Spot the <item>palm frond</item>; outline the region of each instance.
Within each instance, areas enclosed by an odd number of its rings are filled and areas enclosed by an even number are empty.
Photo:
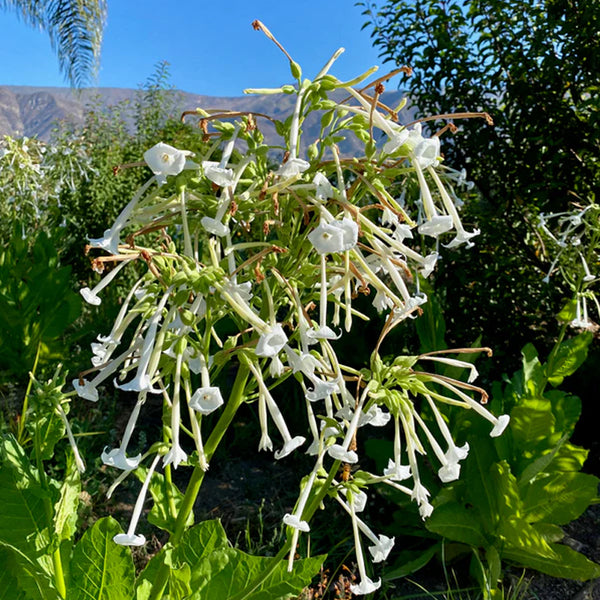
[[[97,71],[107,7],[107,0],[0,0],[0,9],[15,11],[23,21],[46,32],[49,36],[52,47],[57,53],[61,70],[71,85],[79,87],[91,80]]]

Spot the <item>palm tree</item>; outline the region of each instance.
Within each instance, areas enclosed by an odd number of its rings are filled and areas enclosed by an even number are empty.
[[[88,80],[97,70],[105,20],[107,0],[0,0],[0,9],[13,10],[25,22],[46,32],[49,36],[52,48],[57,52],[61,71],[72,86],[79,87]]]

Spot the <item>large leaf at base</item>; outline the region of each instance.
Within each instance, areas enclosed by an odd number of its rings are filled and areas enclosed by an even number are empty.
[[[45,502],[51,500],[50,493],[41,486],[37,478],[37,473],[31,466],[21,447],[17,443],[13,436],[6,436],[1,440],[0,453],[2,461],[0,468],[0,507],[2,507],[2,519],[0,519],[0,540],[12,546],[25,553],[29,558],[36,558],[41,556],[49,542],[48,534],[51,524],[48,520]]]
[[[23,553],[13,546],[0,542],[0,562],[3,566],[0,570],[0,600],[59,600],[59,595],[53,586],[49,575],[35,562],[31,560]]]
[[[484,528],[481,521],[481,517],[475,509],[471,509],[454,502],[438,506],[426,522],[427,530],[437,533],[447,539],[477,547],[485,547],[487,542],[483,532]]]
[[[526,487],[526,492],[523,499],[524,516],[530,523],[538,521],[560,525],[566,524],[579,517],[586,509],[597,494],[598,486],[598,479],[592,475],[581,473],[571,472],[569,473],[553,473],[547,476],[538,478]]]
[[[504,550],[503,555],[505,559],[515,562],[521,566],[527,567],[552,576],[585,581],[593,578],[600,577],[600,566],[579,553],[566,546],[558,544],[550,544],[554,556],[541,556],[536,552],[536,548],[512,548]]]
[[[261,573],[272,568],[274,559],[252,556],[232,548],[215,551],[193,568],[194,575],[201,582],[201,587],[195,590],[189,600],[213,600],[217,598],[231,598],[247,589],[248,597],[254,600],[282,600],[295,597],[308,585],[320,569],[325,557],[321,556],[295,561],[292,573],[287,572],[287,561],[277,561],[279,563],[267,578],[254,590],[248,589]]]
[[[116,544],[112,538],[117,534],[122,533],[120,526],[113,518],[107,517],[99,520],[87,531],[74,549],[70,565],[71,578],[68,587],[68,600],[120,600],[133,598],[134,583],[135,577],[134,566],[129,548]]]

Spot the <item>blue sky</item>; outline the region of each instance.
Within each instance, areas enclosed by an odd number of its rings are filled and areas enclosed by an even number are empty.
[[[304,0],[300,2],[230,0],[226,2],[175,0],[109,0],[100,71],[97,86],[138,88],[153,72],[155,64],[163,59],[170,63],[171,84],[184,91],[215,96],[240,96],[245,87],[273,87],[290,81],[288,62],[280,51],[263,34],[252,30],[251,22],[257,18],[264,22],[303,69],[304,74],[309,78],[316,73],[336,49],[343,46],[346,50],[331,71],[341,79],[348,79],[374,65],[380,65],[382,74],[392,67],[382,67],[367,30],[360,31],[365,19],[352,0]],[[44,33],[25,26],[9,11],[0,12],[0,85],[66,86],[64,78],[59,72],[57,60]]]

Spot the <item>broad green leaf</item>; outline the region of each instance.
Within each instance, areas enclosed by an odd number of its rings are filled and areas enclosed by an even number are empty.
[[[41,460],[48,460],[53,458],[55,445],[65,435],[65,428],[64,423],[60,417],[55,413],[51,413],[40,417],[32,414],[25,424],[33,439],[37,436],[36,444],[38,444]]]
[[[49,494],[40,485],[24,476],[20,478],[17,472],[9,467],[3,465],[0,469],[0,505],[2,509],[2,517],[0,521],[0,541],[10,544],[33,559],[41,556],[49,543],[48,532],[52,525],[48,518],[47,505],[51,500]]]
[[[529,400],[529,401],[513,408],[510,414],[511,418],[510,426],[514,438],[517,444],[522,448],[532,448],[543,442],[554,432],[555,420],[554,415],[552,414],[550,402],[543,400]]]
[[[595,476],[582,473],[572,472],[568,473],[553,473],[545,477],[540,477],[526,487],[526,492],[523,499],[524,516],[530,523],[538,521],[560,525],[566,524],[579,517],[585,510],[596,496],[599,482]]]
[[[556,432],[560,434],[572,434],[581,414],[582,407],[582,403],[580,398],[576,396],[568,394],[560,390],[553,389],[545,392],[545,396],[551,403],[552,407],[552,411],[555,417],[556,425],[555,423]]]
[[[135,574],[130,548],[113,543],[113,537],[122,531],[117,522],[111,517],[107,517],[98,520],[83,536],[74,549],[70,564],[71,577],[68,586],[68,600],[117,600],[133,598]]]
[[[219,520],[211,520],[202,522],[186,531],[177,547],[174,551],[174,559],[179,563],[186,563],[192,567],[192,587],[198,584],[195,566],[214,552],[223,549],[228,549],[230,545],[225,532]]]
[[[466,507],[457,503],[449,503],[436,507],[431,516],[426,520],[425,524],[428,530],[436,533],[450,540],[463,543],[477,547],[486,547],[487,541],[484,532],[484,527],[481,516],[476,509]]]
[[[522,566],[534,569],[540,572],[556,577],[566,578],[584,581],[600,576],[600,565],[589,560],[584,556],[568,547],[560,544],[551,544],[553,556],[549,557],[540,554],[534,546],[529,547],[505,549],[504,554],[505,558]]]
[[[219,520],[211,520],[202,522],[186,531],[176,549],[165,547],[154,557],[149,562],[139,576],[136,585],[136,600],[146,600],[152,588],[152,584],[161,565],[165,562],[172,567],[167,585],[173,587],[191,583],[193,590],[199,582],[189,577],[185,582],[186,571],[182,571],[178,573],[175,569],[179,566],[188,566],[192,568],[216,550],[230,548],[226,533]],[[172,581],[177,578],[180,582]]]
[[[522,369],[524,377],[524,393],[534,396],[542,394],[546,383],[546,379],[544,369],[540,363],[536,349],[532,344],[526,344],[522,350]]]
[[[79,502],[79,497],[81,490],[81,485],[79,473],[71,454],[69,452],[67,462],[67,467],[64,480],[60,492],[60,497],[54,508],[54,532],[60,541],[71,538],[74,534],[76,530]]]
[[[217,598],[250,598],[254,600],[282,600],[296,597],[310,582],[320,569],[325,557],[321,556],[295,561],[293,571],[288,573],[286,560],[276,561],[276,559],[252,556],[232,548],[214,551],[193,568],[193,578],[199,582],[199,587],[195,588],[190,600],[213,600]],[[272,570],[266,579],[254,588],[257,580],[267,569]]]
[[[546,542],[550,543],[559,542],[564,538],[564,531],[557,525],[549,523],[531,523],[536,532],[540,534],[544,538]]]
[[[48,573],[43,570],[38,563],[33,561],[16,547],[0,542],[0,562],[3,566],[0,570],[0,600],[59,600],[59,596]]]
[[[588,331],[584,331],[575,337],[562,342],[555,353],[546,366],[548,380],[551,385],[556,386],[560,385],[566,376],[573,374],[581,365],[586,359],[589,345],[593,338],[593,334]]]
[[[523,487],[528,485],[538,475],[542,472],[548,469],[558,452],[568,437],[566,433],[559,441],[555,447],[550,451],[543,454],[531,462],[523,471],[518,480],[518,485]]]

